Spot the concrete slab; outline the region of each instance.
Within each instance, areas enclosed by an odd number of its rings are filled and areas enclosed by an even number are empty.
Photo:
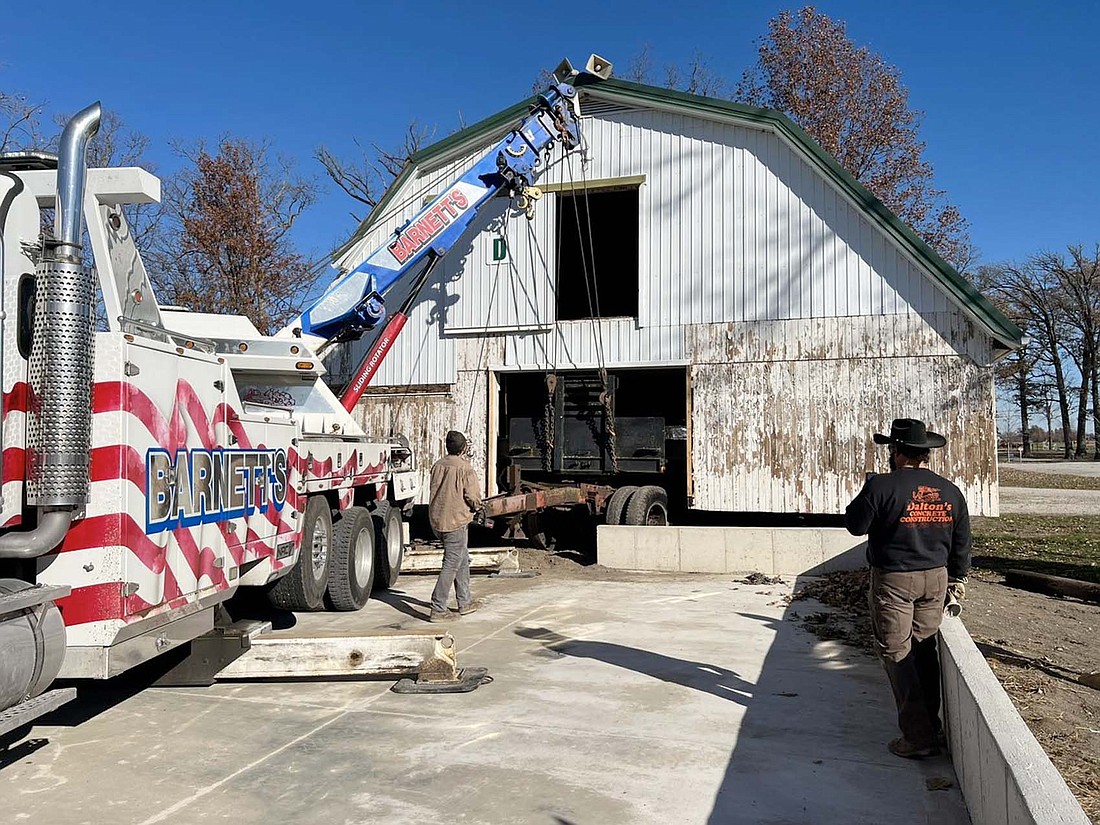
[[[879,667],[870,657],[812,637],[784,617],[783,588],[734,585],[727,576],[652,576],[623,581],[587,576],[474,582],[485,608],[453,624],[461,664],[488,666],[496,681],[468,695],[402,696],[387,692],[388,683],[352,682],[220,684],[208,689],[152,689],[130,695],[116,687],[86,691],[68,718],[56,713],[31,733],[44,744],[0,758],[0,803],[7,822],[186,824],[222,820],[259,825],[309,823],[720,823],[963,823],[968,820],[957,789],[929,792],[924,781],[935,776],[954,777],[947,759],[914,764],[890,756],[883,745],[894,733],[892,697]],[[357,614],[304,614],[284,633],[419,626],[433,581],[418,576]]]

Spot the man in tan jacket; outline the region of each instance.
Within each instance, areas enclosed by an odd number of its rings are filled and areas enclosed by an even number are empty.
[[[449,431],[446,437],[447,455],[432,467],[430,485],[429,521],[433,530],[443,542],[443,560],[440,574],[432,594],[430,622],[445,622],[473,612],[480,606],[472,598],[470,590],[470,564],[468,548],[468,526],[482,505],[478,479],[466,456],[467,442],[463,434],[456,431]],[[455,590],[458,606],[458,614],[451,613],[447,606],[452,586]]]

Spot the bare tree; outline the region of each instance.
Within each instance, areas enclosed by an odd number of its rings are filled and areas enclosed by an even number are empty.
[[[44,148],[45,142],[40,131],[40,118],[44,108],[43,104],[31,103],[24,95],[0,90],[0,152],[4,152]]]
[[[322,144],[313,155],[322,165],[330,179],[355,201],[369,209],[374,207],[411,157],[435,136],[436,130],[413,120],[407,127],[401,144],[391,149],[385,149],[373,142],[368,148],[356,140],[359,156],[353,159],[341,158]],[[358,222],[364,216],[353,213],[352,217]]]
[[[663,66],[663,73],[658,82],[656,65],[652,55],[651,47],[648,43],[643,45],[637,54],[632,57],[618,76],[630,81],[650,85],[660,85],[668,88],[702,96],[721,97],[729,90],[728,81],[710,67],[706,58],[701,52],[696,51],[685,66],[680,66],[674,63],[668,63]]]
[[[1036,260],[1056,279],[1060,294],[1060,309],[1065,323],[1071,332],[1067,348],[1077,367],[1081,377],[1078,393],[1077,426],[1075,455],[1083,456],[1087,453],[1086,432],[1091,400],[1094,433],[1100,432],[1100,333],[1100,245],[1089,255],[1078,245],[1068,247],[1068,255],[1050,252],[1036,256]],[[1100,458],[1100,439],[1094,439],[1095,458]]]
[[[709,67],[702,53],[696,52],[685,68],[678,67],[674,64],[668,64],[665,68],[665,86],[670,89],[674,89],[697,95],[711,97],[720,97],[726,92],[728,85],[726,80]]]
[[[1064,355],[1067,338],[1061,290],[1057,276],[1045,263],[1041,257],[1033,257],[1022,265],[1010,264],[992,265],[979,267],[975,279],[977,284],[998,306],[1007,315],[1033,338],[1040,353],[1038,357],[1050,373],[1047,383],[1054,392],[1062,426],[1065,458],[1071,457],[1073,452],[1070,430],[1070,403]]]
[[[848,37],[845,25],[807,6],[797,12],[783,11],[769,22],[768,34],[759,41],[757,63],[745,72],[736,90],[738,100],[784,112],[808,133],[848,171],[951,262],[962,265],[972,256],[965,218],[933,184],[933,168],[923,157],[925,145],[918,136],[923,113],[911,108],[898,69],[866,47],[857,45]]]
[[[262,333],[270,333],[298,313],[318,274],[318,268],[296,249],[289,234],[297,218],[317,199],[315,182],[299,177],[289,162],[275,157],[268,146],[228,137],[221,140],[213,153],[201,145],[191,150],[177,149],[190,164],[165,185],[163,224],[150,260],[154,285],[166,301],[209,312],[247,315]]]

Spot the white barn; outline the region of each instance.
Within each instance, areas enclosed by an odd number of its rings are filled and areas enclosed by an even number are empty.
[[[440,266],[358,411],[368,432],[406,434],[426,469],[442,452],[442,436],[450,427],[468,431],[474,462],[491,495],[509,445],[510,410],[533,410],[545,402],[544,375],[592,374],[601,367],[616,376],[630,416],[661,416],[680,445],[664,470],[691,507],[721,512],[840,513],[871,470],[882,470],[886,457],[870,440],[896,417],[920,417],[949,440],[933,465],[963,488],[974,514],[998,514],[993,362],[1020,343],[1021,332],[794,124],[777,112],[611,79],[580,86],[584,150],[554,163],[538,182],[544,193],[531,220],[502,206],[492,225]],[[336,259],[340,269],[350,270],[527,113],[527,100],[427,148],[416,155]],[[329,364],[337,375],[358,363],[366,344],[347,345]]]

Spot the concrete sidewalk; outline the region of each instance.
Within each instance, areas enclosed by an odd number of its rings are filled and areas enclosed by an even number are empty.
[[[404,696],[388,693],[389,683],[346,682],[223,684],[207,689],[149,689],[131,695],[122,687],[92,689],[76,707],[59,712],[35,729],[31,739],[0,758],[0,806],[7,822],[92,823],[330,823],[735,823],[966,823],[967,815],[957,788],[930,792],[926,780],[955,777],[946,757],[915,764],[890,756],[884,742],[896,734],[888,685],[876,661],[834,643],[820,642],[787,620],[780,596],[790,588],[737,586],[726,577],[635,577],[617,581],[580,574],[569,578],[475,581],[475,592],[488,600],[485,609],[450,626],[460,645],[460,664],[488,666],[496,681],[468,695]],[[427,578],[405,578],[392,605],[373,603],[358,614],[308,614],[289,632],[419,626],[433,581]]]

